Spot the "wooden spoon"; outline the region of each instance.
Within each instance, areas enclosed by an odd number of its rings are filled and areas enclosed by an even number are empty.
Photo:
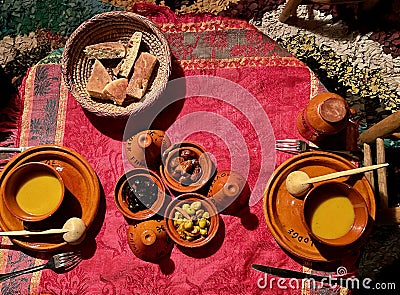
[[[12,231],[0,232],[0,236],[25,236],[30,235],[28,236],[35,235],[41,235],[54,234],[58,234],[65,233],[69,231],[68,229],[47,229],[49,230],[39,231],[32,231],[22,230]]]
[[[329,180],[341,177],[348,176],[369,171],[385,167],[389,165],[388,163],[379,164],[352,169],[341,171],[319,176],[311,178],[303,171],[294,171],[289,174],[286,180],[286,187],[289,193],[294,196],[299,197],[305,195],[312,186],[313,183]]]
[[[0,236],[28,236],[37,235],[58,234],[63,234],[63,239],[67,242],[71,244],[75,244],[81,241],[81,238],[85,235],[86,227],[82,219],[76,217],[72,217],[65,222],[64,226],[60,229],[50,229],[42,231],[30,231],[24,230],[12,231],[0,232]]]
[[[389,165],[389,163],[382,163],[384,164],[380,164],[368,166],[357,168],[341,171],[328,174],[316,177],[311,178],[306,182],[309,183],[314,183],[337,178],[341,177],[348,176],[373,170],[378,169],[385,167]]]

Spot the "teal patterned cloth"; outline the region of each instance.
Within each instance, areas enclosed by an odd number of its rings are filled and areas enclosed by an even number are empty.
[[[12,36],[28,34],[34,31],[38,28],[47,29],[54,33],[65,35],[71,34],[76,27],[85,20],[99,13],[112,10],[120,10],[121,8],[111,6],[110,4],[97,0],[36,0],[28,1],[16,0],[14,1],[6,0],[1,2],[0,20],[1,24],[1,30],[0,39],[6,36]]]

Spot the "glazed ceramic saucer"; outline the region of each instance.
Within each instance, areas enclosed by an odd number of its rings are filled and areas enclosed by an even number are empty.
[[[93,169],[87,161],[78,153],[68,148],[52,145],[42,145],[31,148],[15,156],[4,168],[0,176],[0,183],[4,180],[5,176],[13,169],[25,163],[32,162],[44,162],[54,167],[60,173],[65,185],[65,196],[62,204],[55,214],[45,220],[38,222],[24,222],[18,219],[11,214],[3,203],[3,199],[0,195],[0,225],[3,231],[21,230],[25,229],[32,230],[43,230],[53,228],[61,228],[68,218],[77,217],[81,218],[88,228],[92,224],[97,213],[100,201],[100,187],[98,179]],[[42,236],[20,237],[12,239],[13,243],[30,250],[41,251],[49,251],[57,249],[67,244],[62,238],[62,235],[50,235],[46,236]]]
[[[363,243],[370,230],[365,231],[364,235],[355,243],[345,247],[337,247],[320,245],[311,239],[301,219],[303,199],[293,197],[287,190],[285,182],[287,177],[290,172],[298,170],[306,172],[310,177],[314,177],[334,172],[356,168],[353,163],[341,157],[334,154],[323,152],[315,151],[300,154],[293,157],[281,164],[274,172],[268,182],[264,195],[264,213],[267,224],[271,232],[278,244],[288,252],[297,257],[305,260],[317,262],[325,262],[342,259],[357,252]],[[370,220],[368,227],[370,229],[375,218],[376,210],[375,200],[373,191],[366,177],[360,174],[347,177],[338,178],[334,181],[341,181],[351,185],[364,197],[367,204]],[[313,185],[318,186],[318,182]]]

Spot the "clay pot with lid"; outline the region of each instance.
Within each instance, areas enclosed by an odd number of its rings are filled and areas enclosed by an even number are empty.
[[[160,164],[161,158],[161,151],[166,149],[170,147],[171,143],[168,137],[163,130],[144,130],[134,135],[128,139],[125,143],[125,151],[129,161],[134,167],[139,168],[148,168],[153,170],[157,170]]]
[[[150,219],[142,222],[130,224],[128,228],[128,243],[130,248],[136,257],[147,262],[156,262],[169,254],[174,246],[174,243],[167,233],[165,222],[164,220],[156,220]]]
[[[237,172],[229,170],[222,170],[217,173],[212,182],[209,190],[207,196],[216,206],[219,212],[226,214],[233,214],[248,205],[250,194],[250,189],[248,184],[246,180],[242,175]]]
[[[160,168],[160,174],[166,185],[173,190],[181,193],[194,192],[198,191],[205,186],[215,173],[215,166],[210,156],[203,147],[195,143],[189,142],[182,142],[173,145],[162,153],[162,165]]]
[[[315,97],[311,99],[309,103],[299,114],[296,121],[296,127],[302,137],[313,142],[318,142],[323,140],[326,136],[338,133],[344,129],[349,124],[350,109],[345,99],[337,94],[329,92],[325,92],[316,95]]]

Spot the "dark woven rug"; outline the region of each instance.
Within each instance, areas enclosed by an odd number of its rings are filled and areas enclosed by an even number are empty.
[[[398,109],[398,81],[400,81],[400,0],[371,1],[374,5],[357,8],[349,5],[314,5],[310,7],[316,15],[314,22],[300,21],[309,19],[304,13],[306,7],[301,5],[298,12],[300,20],[290,25],[282,24],[277,20],[286,0],[209,0],[205,1],[185,0],[162,1],[156,0],[150,2],[169,7],[178,14],[189,13],[208,13],[245,19],[251,22],[258,28],[289,50],[297,57],[308,65],[329,90],[343,95],[358,112],[362,123],[372,124]],[[27,69],[55,50],[63,46],[67,38],[78,25],[95,14],[106,11],[128,9],[135,5],[136,0],[44,0],[38,1],[6,0],[1,2],[0,19],[2,25],[0,35],[0,66],[13,85],[19,84]],[[351,38],[351,42],[344,43]]]

